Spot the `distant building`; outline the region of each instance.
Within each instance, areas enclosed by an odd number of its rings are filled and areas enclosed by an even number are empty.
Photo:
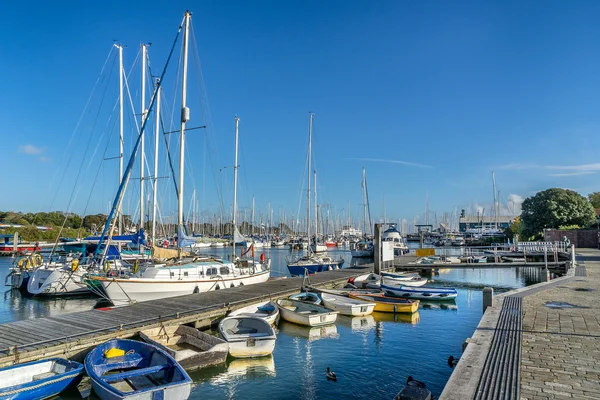
[[[460,217],[459,222],[459,231],[463,233],[488,233],[494,231],[496,228],[501,231],[509,227],[509,226],[517,216],[511,216],[468,216]]]
[[[344,226],[341,231],[335,233],[337,234],[337,235],[346,237],[353,236],[359,237],[362,236],[362,231],[358,229],[356,229],[350,226]]]

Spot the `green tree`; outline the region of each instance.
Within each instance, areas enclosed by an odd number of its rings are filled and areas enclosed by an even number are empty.
[[[595,192],[588,195],[588,198],[594,208],[600,208],[600,192]]]
[[[521,216],[517,216],[504,231],[505,235],[509,238],[512,239],[514,238],[516,234],[521,234],[522,228]]]
[[[553,188],[538,192],[535,196],[525,199],[522,205],[522,210],[521,219],[523,226],[524,233],[531,236],[538,236],[545,228],[552,229],[557,229],[561,226],[567,226],[571,225],[584,226],[595,222],[595,213],[591,203],[586,198],[575,192],[570,190]]]

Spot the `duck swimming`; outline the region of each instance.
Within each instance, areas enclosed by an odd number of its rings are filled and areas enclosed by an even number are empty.
[[[329,380],[337,381],[337,377],[335,373],[336,372],[331,371],[329,366],[328,368],[327,366],[326,376],[328,381]]]

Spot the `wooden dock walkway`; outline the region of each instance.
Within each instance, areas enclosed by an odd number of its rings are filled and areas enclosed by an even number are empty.
[[[109,339],[133,337],[142,328],[156,327],[162,324],[174,324],[193,323],[198,327],[208,327],[229,310],[239,308],[249,303],[267,299],[276,299],[298,292],[303,282],[303,278],[276,279],[263,283],[171,298],[150,301],[117,308],[97,309],[46,317],[0,324],[0,367],[56,356],[61,356],[79,359],[92,347]],[[311,286],[324,287],[343,284],[351,277],[367,273],[371,265],[354,267],[318,273],[310,276]]]

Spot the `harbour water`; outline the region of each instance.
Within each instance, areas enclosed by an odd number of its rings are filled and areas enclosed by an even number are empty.
[[[460,356],[463,340],[471,336],[482,315],[482,290],[484,286],[492,286],[499,292],[530,285],[541,280],[533,268],[497,269],[443,269],[431,277],[435,286],[455,286],[460,294],[454,303],[422,303],[418,313],[412,316],[375,313],[371,316],[360,318],[340,317],[335,326],[310,329],[283,322],[279,324],[277,344],[273,356],[254,360],[228,360],[227,364],[202,370],[192,374],[195,383],[191,399],[203,399],[243,398],[248,399],[327,399],[348,398],[391,399],[401,388],[408,375],[425,382],[437,398],[453,370],[446,363],[449,355]],[[0,322],[6,322],[91,309],[98,301],[92,297],[49,299],[27,298],[14,291],[6,290],[0,302]],[[291,254],[288,249],[264,249],[266,256],[272,258],[273,276],[288,275],[284,259]],[[0,257],[0,275],[5,276],[13,259]],[[338,375],[338,382],[327,381],[325,374],[327,366]],[[349,251],[340,250],[332,252],[335,257],[342,255],[348,264],[352,262]],[[211,249],[206,252],[224,255],[231,249]]]

